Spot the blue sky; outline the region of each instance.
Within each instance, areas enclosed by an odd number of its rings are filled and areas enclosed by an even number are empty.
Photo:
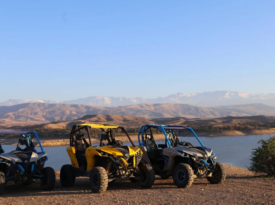
[[[234,90],[252,93],[275,93],[275,1],[242,0],[212,1],[157,0],[141,1],[104,0],[100,1],[36,1],[0,1],[0,64],[1,78],[0,101],[11,99],[37,99],[66,100],[98,95],[102,96],[153,97],[165,96],[179,92],[186,93],[221,90]]]

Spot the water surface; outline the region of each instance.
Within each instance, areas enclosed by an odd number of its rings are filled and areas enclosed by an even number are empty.
[[[200,137],[201,140],[205,147],[212,148],[217,156],[217,160],[223,163],[245,168],[250,165],[250,158],[252,150],[259,146],[258,141],[262,139],[266,140],[274,135],[250,135],[248,136],[241,136],[219,137]],[[49,159],[46,163],[46,166],[52,166],[56,171],[60,171],[61,166],[65,164],[70,164],[70,160],[66,151],[66,146],[58,146],[56,147],[44,147],[44,150],[47,152]],[[185,137],[184,140],[193,143],[194,146],[199,144],[194,137]],[[8,152],[14,150],[16,146],[14,145],[3,145],[5,152]],[[156,142],[161,144],[161,141]]]

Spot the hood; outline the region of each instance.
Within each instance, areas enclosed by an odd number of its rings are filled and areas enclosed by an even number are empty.
[[[34,162],[42,158],[42,157],[46,157],[48,155],[45,153],[35,153],[37,152],[28,153],[28,154],[21,151],[13,151],[9,153],[4,153],[0,155],[1,158],[8,160],[15,164],[15,163],[19,162],[20,163],[25,162],[23,163],[30,162]]]
[[[103,146],[105,147],[96,148],[96,150],[105,152],[106,153],[116,156],[123,156],[122,150],[118,150],[118,149],[111,146]]]
[[[196,157],[202,158],[207,157],[207,158],[211,156],[213,152],[214,151],[210,149],[205,147],[204,148],[198,147],[193,147],[181,146],[177,146],[179,147],[174,147],[174,149],[181,153],[185,153],[193,156],[198,156]]]
[[[11,161],[12,163],[21,162],[22,162],[22,160],[14,154],[12,153],[4,153],[0,155],[1,158]]]

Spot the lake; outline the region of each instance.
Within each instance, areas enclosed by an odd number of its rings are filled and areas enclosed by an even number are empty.
[[[259,147],[258,141],[262,139],[266,140],[275,135],[257,135],[241,136],[219,137],[200,137],[200,139],[205,146],[213,149],[217,157],[217,161],[228,164],[236,166],[245,168],[250,166],[250,159],[251,153],[253,149]],[[66,146],[59,146],[57,147],[44,147],[44,150],[47,152],[49,159],[46,163],[46,166],[52,166],[56,171],[60,171],[61,166],[65,164],[70,164],[70,160],[66,151]],[[185,137],[184,140],[190,142],[194,145],[199,144],[194,137]],[[6,152],[14,150],[16,146],[14,145],[2,145]]]

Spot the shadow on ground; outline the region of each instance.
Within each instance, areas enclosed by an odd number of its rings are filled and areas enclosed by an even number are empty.
[[[55,190],[49,191],[44,191],[40,189],[39,179],[33,184],[26,186],[22,185],[11,182],[6,186],[5,194],[1,195],[4,197],[10,197],[33,196],[46,196],[57,195],[76,194],[80,194],[84,195],[89,194],[93,194],[89,187],[89,178],[83,178],[77,178],[74,187],[65,188],[61,186],[59,179],[56,180]],[[107,192],[110,191],[133,190],[140,190],[143,189],[139,187],[138,183],[133,183],[126,179],[118,179],[113,183],[108,186]],[[154,190],[158,189],[160,190],[169,188],[170,189],[178,189],[174,184],[172,179],[163,180],[157,177],[155,183],[151,189]],[[195,188],[197,184],[198,185],[208,184],[207,180],[203,179],[196,179],[191,187]]]

